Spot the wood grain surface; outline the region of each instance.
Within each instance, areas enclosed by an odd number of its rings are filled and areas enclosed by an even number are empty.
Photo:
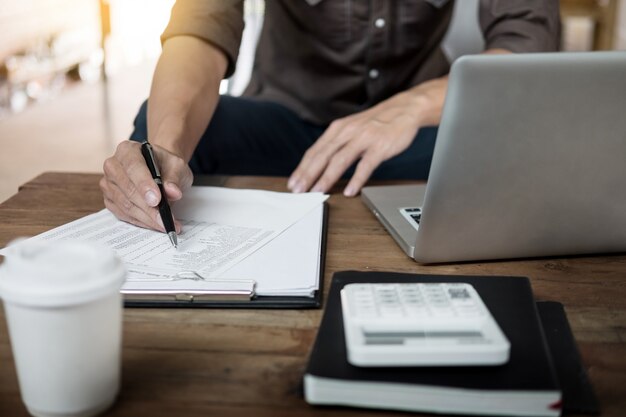
[[[323,310],[144,309],[124,309],[122,388],[118,402],[105,416],[214,416],[221,415],[244,416],[366,416],[403,415],[403,413],[330,407],[313,407],[305,403],[302,392],[302,377]],[[325,278],[326,292],[333,273],[340,270],[389,271],[418,273],[528,276],[537,299],[558,301],[564,304],[585,365],[599,398],[603,416],[626,416],[626,255],[553,258],[499,262],[468,263],[428,266],[419,265],[407,257],[358,198],[344,198],[337,187],[329,200],[329,229]],[[98,185],[99,176],[94,174],[45,173],[22,186],[19,192],[0,206],[0,248],[18,236],[32,236],[101,209],[103,204]],[[28,416],[21,400],[3,310],[0,311],[0,416]],[[285,179],[265,177],[230,177],[224,183],[230,187],[285,191]]]

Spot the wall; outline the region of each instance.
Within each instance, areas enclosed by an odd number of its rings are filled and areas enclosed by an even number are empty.
[[[620,0],[618,7],[616,26],[615,41],[614,40],[615,49],[622,50],[626,50],[626,0]]]

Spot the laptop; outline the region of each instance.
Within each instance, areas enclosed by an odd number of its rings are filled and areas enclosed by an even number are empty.
[[[555,53],[464,56],[452,65],[448,90],[427,184],[423,185],[365,187],[362,191],[362,199],[407,254],[420,263],[430,263],[621,252],[626,251],[626,52],[593,52],[589,53]]]

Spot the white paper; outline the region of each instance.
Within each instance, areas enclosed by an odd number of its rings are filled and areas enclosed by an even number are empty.
[[[212,187],[193,187],[186,191],[183,199],[173,209],[176,218],[182,222],[183,230],[179,237],[179,248],[174,249],[164,233],[147,230],[119,221],[106,209],[59,227],[33,238],[49,241],[65,240],[95,242],[113,248],[124,262],[128,270],[127,281],[122,289],[173,288],[202,285],[202,281],[190,284],[189,273],[206,280],[223,279],[234,280],[259,278],[259,271],[272,264],[277,271],[281,271],[280,258],[299,248],[299,244],[285,243],[266,249],[262,254],[229,275],[224,273],[276,238],[316,208],[328,197],[320,193],[292,194],[253,190],[240,190]],[[269,274],[256,286],[260,293],[266,290],[280,296],[281,292],[309,292],[317,282],[311,282],[311,276],[318,277],[316,273],[304,278],[307,284],[282,282],[277,277],[286,274]],[[299,225],[290,235],[304,231]],[[319,232],[316,243],[319,247]]]
[[[321,204],[273,240],[233,267],[213,279],[207,280],[180,279],[163,281],[161,276],[158,281],[150,280],[143,280],[125,283],[124,290],[143,292],[159,289],[164,291],[183,293],[212,288],[223,289],[241,288],[251,280],[256,283],[255,291],[257,295],[312,297],[319,287],[321,246],[323,213],[323,207]],[[232,287],[227,285],[233,283]]]
[[[282,295],[311,296],[319,287],[321,247],[321,240],[323,236],[323,205],[319,205],[275,239],[232,268],[218,277],[226,280],[247,279],[253,279],[257,282],[256,293],[262,295]]]

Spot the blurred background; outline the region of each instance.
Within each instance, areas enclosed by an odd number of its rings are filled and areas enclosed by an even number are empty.
[[[153,71],[161,49],[159,36],[167,24],[173,0],[0,0],[0,203],[16,192],[19,185],[46,171],[100,172],[104,159],[112,154],[118,143],[129,136],[136,111],[148,95]],[[626,0],[560,0],[563,23],[562,49],[572,51],[626,49]],[[235,75],[221,84],[222,93],[237,95],[245,88],[251,69],[256,39],[263,21],[264,0],[245,0],[246,29]]]

